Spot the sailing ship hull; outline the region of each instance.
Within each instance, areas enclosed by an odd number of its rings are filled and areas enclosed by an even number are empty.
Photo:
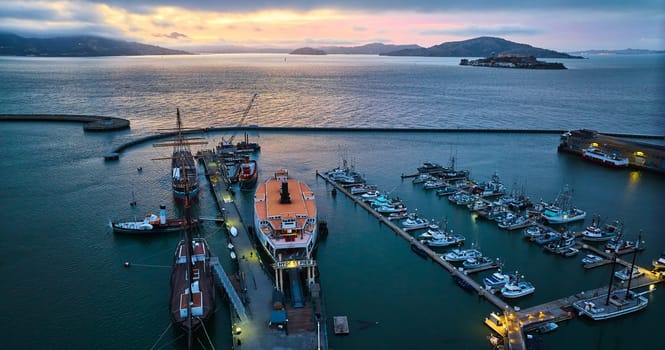
[[[210,254],[207,242],[202,238],[193,238],[192,242],[192,281],[188,279],[189,275],[186,254],[187,247],[185,240],[179,242],[174,255],[174,262],[171,277],[170,315],[173,323],[185,331],[197,331],[205,321],[211,317],[215,308],[215,295],[214,282],[211,268],[209,264]],[[188,303],[193,317],[189,317]],[[189,292],[191,288],[191,304]]]
[[[580,315],[585,315],[596,321],[609,319],[644,309],[648,304],[648,299],[643,296],[634,295],[630,298],[626,300],[626,290],[620,290],[611,293],[608,303],[606,305],[607,294],[575,302],[573,305],[578,311]]]

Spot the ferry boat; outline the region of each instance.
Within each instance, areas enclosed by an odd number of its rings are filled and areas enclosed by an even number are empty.
[[[625,157],[621,157],[619,153],[615,152],[609,154],[604,152],[600,150],[596,147],[591,146],[583,150],[582,155],[583,158],[600,164],[615,168],[627,168],[629,165],[629,159]]]
[[[286,169],[279,169],[263,183],[259,184],[255,192],[254,205],[254,218],[256,235],[262,247],[274,261],[311,259],[313,249],[317,241],[318,230],[317,219],[317,208],[314,194],[307,184],[291,177]]]
[[[185,218],[166,218],[166,206],[162,205],[161,204],[159,216],[152,214],[146,215],[142,221],[118,221],[110,223],[113,232],[118,234],[139,235],[146,235],[167,233],[176,232],[182,232],[187,227]],[[196,227],[199,223],[198,220],[192,219],[189,224]]]
[[[240,169],[238,178],[240,190],[251,190],[256,185],[258,176],[258,166],[256,160],[250,160],[249,157],[245,157],[244,161],[240,163]]]

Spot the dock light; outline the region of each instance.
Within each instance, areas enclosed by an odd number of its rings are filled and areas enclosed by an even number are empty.
[[[654,289],[655,291],[655,284],[650,284],[649,286],[649,290],[651,293]]]
[[[242,333],[241,327],[237,326],[236,326],[234,330],[234,332],[237,336],[238,335]]]
[[[637,151],[633,154],[640,157],[643,157],[644,155],[645,154],[641,151]]]
[[[597,147],[595,148],[599,147],[599,144],[595,142],[591,143],[592,148],[593,147]]]

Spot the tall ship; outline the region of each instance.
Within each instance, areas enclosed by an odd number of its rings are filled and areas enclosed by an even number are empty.
[[[318,231],[317,218],[317,209],[314,194],[307,184],[291,177],[286,169],[279,169],[263,183],[259,184],[255,192],[254,207],[254,218],[256,235],[262,247],[274,261],[311,259],[313,250],[316,244]]]
[[[215,296],[214,281],[210,264],[211,254],[208,243],[204,238],[193,238],[189,200],[185,198],[185,220],[187,221],[184,239],[179,242],[175,250],[173,258],[173,265],[170,282],[170,296],[169,311],[173,323],[185,332],[188,338],[188,348],[191,348],[194,333],[212,316],[215,308]],[[187,186],[184,193],[187,194]]]
[[[199,145],[208,143],[199,137],[186,137],[187,131],[183,127],[179,109],[177,109],[177,117],[176,128],[172,133],[175,138],[166,142],[155,144],[154,147],[173,147],[172,157],[165,159],[171,159],[172,190],[175,199],[180,202],[184,202],[186,196],[189,201],[198,200],[199,186],[197,168],[194,158],[189,147],[191,145]]]
[[[238,178],[240,190],[252,190],[255,186],[257,182],[258,174],[258,168],[257,161],[249,159],[246,155],[239,165],[239,171]]]

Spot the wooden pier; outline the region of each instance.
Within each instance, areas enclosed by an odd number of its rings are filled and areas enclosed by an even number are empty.
[[[582,292],[525,309],[514,308],[497,296],[484,289],[480,284],[468,276],[478,270],[460,270],[442,258],[427,246],[421,243],[404,230],[397,226],[386,217],[376,211],[358,197],[353,195],[342,186],[325,175],[317,171],[317,175],[365,209],[374,217],[408,242],[424,252],[426,256],[448,271],[452,277],[461,280],[465,286],[474,291],[501,310],[501,314],[493,313],[484,320],[485,324],[504,338],[504,342],[510,350],[526,350],[525,332],[531,331],[546,322],[559,322],[570,319],[574,316],[572,308],[573,303],[579,300],[604,293],[608,290],[607,286]],[[641,277],[632,280],[631,288],[639,288],[665,282],[665,276],[659,273],[655,273],[643,267],[634,266],[646,274]],[[594,252],[608,260],[612,258],[610,254],[585,244],[578,247]],[[630,262],[616,258],[616,263],[625,266],[630,266]],[[624,286],[620,283],[615,287],[620,288]],[[402,175],[403,178],[411,175]]]

